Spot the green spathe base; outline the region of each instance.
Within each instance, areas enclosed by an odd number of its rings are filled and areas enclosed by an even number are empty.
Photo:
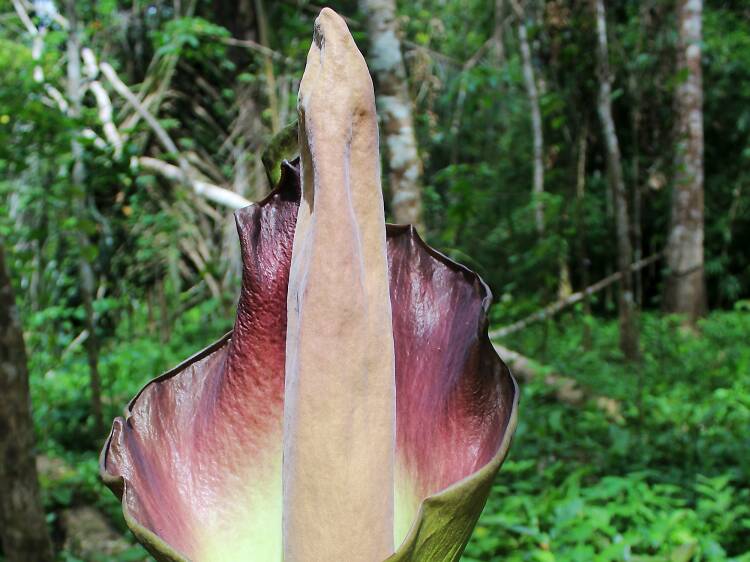
[[[517,409],[519,397],[519,389],[514,379],[514,397],[512,409],[500,448],[492,460],[478,471],[444,490],[423,500],[416,518],[407,536],[396,552],[384,562],[453,562],[459,560],[469,540],[489,495],[495,477],[507,455],[517,422]]]

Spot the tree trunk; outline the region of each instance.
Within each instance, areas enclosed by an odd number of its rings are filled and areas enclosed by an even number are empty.
[[[549,366],[540,363],[502,345],[494,343],[493,346],[515,375],[524,382],[530,382],[535,379],[543,381],[547,385],[555,389],[555,397],[560,401],[575,406],[579,406],[587,402],[592,402],[595,407],[603,412],[611,419],[622,422],[621,403],[609,397],[594,394],[591,389],[583,386],[573,378],[552,372]]]
[[[38,485],[34,451],[34,436],[25,348],[11,283],[5,264],[3,247],[0,242],[0,540],[5,558],[9,562],[49,562],[53,560],[52,547],[47,528]]]
[[[88,261],[86,249],[90,247],[90,242],[80,230],[76,230],[76,240],[79,252],[78,262],[80,291],[84,309],[85,326],[89,333],[85,346],[90,374],[91,410],[94,423],[94,430],[97,436],[103,436],[104,430],[101,393],[101,378],[98,369],[99,346],[96,331],[96,321],[94,309],[95,279],[91,265]],[[67,16],[70,28],[67,44],[68,63],[67,68],[68,90],[71,117],[76,118],[80,115],[82,98],[80,46],[75,0],[67,0],[66,5]],[[85,201],[86,195],[84,158],[83,147],[74,136],[71,146],[73,161],[71,184],[73,195],[74,214],[80,218],[85,214]]]
[[[642,256],[642,244],[641,210],[642,204],[640,174],[640,145],[641,99],[638,78],[632,74],[629,78],[629,88],[633,97],[631,113],[632,139],[633,154],[631,159],[632,203],[633,207],[632,214],[632,227],[634,251],[634,260],[639,261]],[[634,295],[636,306],[643,307],[642,282],[642,276],[640,271],[634,273],[633,279],[634,283]],[[639,47],[637,53],[641,52]]]
[[[525,21],[525,16],[522,9],[517,0],[511,0],[518,20],[518,29],[519,43],[522,60],[522,67],[524,80],[530,107],[533,141],[533,185],[532,192],[535,199],[535,223],[538,234],[544,234],[544,208],[541,198],[544,191],[544,147],[543,132],[539,96]]]
[[[579,134],[576,177],[576,240],[579,265],[581,272],[581,281],[584,288],[589,286],[589,262],[586,244],[586,227],[584,217],[584,212],[586,173],[586,163],[588,143],[589,125],[588,117],[586,118]],[[586,351],[591,350],[591,331],[589,323],[585,322],[583,328],[583,346]],[[590,299],[586,293],[583,299],[583,312],[587,318],[591,315]]]
[[[263,58],[268,102],[268,108],[271,115],[271,132],[274,134],[278,133],[284,124],[280,122],[280,112],[275,74],[272,60],[269,54],[264,54]],[[255,0],[255,9],[258,22],[258,35],[260,44],[266,47],[270,47],[268,23],[263,0]]]
[[[678,72],[686,72],[686,78],[676,88],[677,123],[679,136],[676,154],[676,171],[673,192],[670,230],[667,247],[667,263],[669,270],[665,302],[668,312],[684,314],[692,325],[706,310],[703,237],[704,229],[703,155],[704,149],[702,104],[701,37],[702,0],[679,0],[678,5],[678,14],[680,46],[678,51],[677,64]]]
[[[633,136],[634,134],[634,153],[632,161],[632,168],[633,184],[632,188],[633,206],[633,211],[632,226],[634,249],[634,260],[637,261],[641,259],[643,255],[642,214],[642,194],[640,178],[640,164],[638,136],[640,127],[639,124],[640,117],[639,116],[640,111],[637,107],[634,111]],[[642,271],[634,272],[635,299],[636,305],[643,308],[643,286]]]
[[[626,358],[633,360],[639,357],[639,337],[635,314],[635,308],[632,285],[632,276],[629,268],[632,261],[632,249],[629,233],[628,203],[623,174],[619,145],[612,114],[611,97],[611,76],[609,66],[605,7],[603,0],[594,0],[597,32],[597,64],[599,79],[598,113],[600,118],[607,151],[607,171],[614,204],[618,256],[618,268],[622,276],[619,286],[618,299],[620,334],[620,346]]]
[[[629,77],[629,89],[633,99],[631,114],[633,149],[631,174],[632,178],[632,197],[633,205],[632,228],[634,248],[634,260],[638,261],[643,257],[642,206],[642,187],[640,167],[641,162],[640,143],[642,115],[642,101],[641,82],[645,77],[637,70],[633,70]],[[643,3],[639,9],[638,22],[638,38],[636,44],[636,56],[640,57],[643,52],[643,44],[650,20],[649,3]],[[636,306],[643,308],[643,276],[641,271],[636,271],[634,275],[634,290]]]
[[[391,194],[390,205],[395,222],[414,225],[423,230],[421,175],[422,164],[418,154],[412,106],[407,85],[405,66],[403,61],[397,21],[395,0],[359,0],[359,7],[366,17],[369,46],[369,67],[375,79],[376,99],[381,126],[381,137],[384,141],[389,184]]]
[[[505,0],[495,0],[495,24],[493,36],[493,43],[496,62],[499,66],[503,66],[505,62],[504,31],[505,5]]]

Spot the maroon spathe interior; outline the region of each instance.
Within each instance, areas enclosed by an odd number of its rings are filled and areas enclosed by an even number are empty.
[[[489,290],[477,275],[427,246],[412,227],[389,226],[387,233],[389,270],[396,360],[397,456],[406,462],[415,478],[419,493],[422,497],[435,493],[474,472],[489,461],[497,452],[509,420],[515,391],[509,372],[497,355],[487,337],[487,311],[491,298]]]

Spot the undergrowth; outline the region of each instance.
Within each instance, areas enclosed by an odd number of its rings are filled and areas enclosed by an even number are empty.
[[[522,385],[519,425],[508,459],[499,474],[491,496],[463,560],[550,561],[750,561],[750,345],[750,314],[740,310],[733,312],[716,312],[700,324],[699,334],[683,330],[677,318],[642,315],[642,361],[632,366],[624,362],[617,349],[617,324],[573,314],[563,320],[529,328],[505,341],[506,345],[543,363],[548,369],[577,379],[595,394],[617,399],[621,416],[611,416],[592,403],[577,407],[558,402],[552,389],[539,380]],[[584,325],[589,327],[592,342],[588,351],[584,345]]]
[[[628,365],[617,351],[617,324],[572,313],[557,321],[530,327],[502,342],[555,371],[576,379],[593,393],[615,399],[619,405],[619,416],[601,410],[592,402],[578,407],[562,403],[542,380],[522,384],[519,425],[508,459],[500,472],[487,505],[462,560],[466,561],[713,561],[750,562],[750,348],[750,312],[716,312],[701,323],[698,334],[682,330],[677,318],[641,315],[642,362]],[[88,372],[82,348],[69,340],[49,342],[41,328],[49,311],[29,317],[27,327],[35,417],[41,453],[70,467],[42,478],[46,506],[54,529],[56,513],[71,505],[96,505],[123,534],[127,535],[117,500],[97,479],[97,456],[101,441],[89,417]],[[118,414],[145,382],[220,337],[230,326],[213,302],[186,311],[167,340],[145,329],[145,311],[137,311],[131,320],[118,327],[118,337],[103,346],[101,360],[107,420]],[[118,562],[143,559],[146,553],[135,545]],[[584,325],[591,331],[591,349],[584,347]],[[77,560],[64,551],[61,560]]]

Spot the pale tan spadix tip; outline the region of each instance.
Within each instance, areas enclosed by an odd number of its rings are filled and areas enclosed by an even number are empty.
[[[313,36],[313,40],[310,51],[320,57],[322,64],[327,64],[338,67],[345,67],[350,71],[366,71],[367,67],[364,58],[358,48],[344,19],[333,10],[327,7],[322,9],[315,21]],[[308,57],[308,68],[311,62]]]
[[[358,129],[355,143],[363,152],[362,159],[369,161],[377,150],[377,126],[373,83],[365,60],[358,48],[344,19],[330,8],[323,8],[315,21],[313,39],[300,85],[297,104],[300,126],[300,147],[307,142],[324,143],[312,151],[318,153],[315,160],[319,163],[333,153],[333,146],[344,140],[347,131]],[[306,161],[306,153],[302,150],[302,169],[310,169],[313,161]],[[379,170],[368,171],[366,175],[374,175],[379,190]],[[375,153],[375,164],[379,162]],[[336,141],[332,137],[342,137]],[[325,146],[330,141],[332,146]]]
[[[318,16],[315,21],[313,39],[315,43],[319,48],[323,48],[326,42],[330,42],[351,39],[351,35],[345,20],[330,8],[324,7]]]

